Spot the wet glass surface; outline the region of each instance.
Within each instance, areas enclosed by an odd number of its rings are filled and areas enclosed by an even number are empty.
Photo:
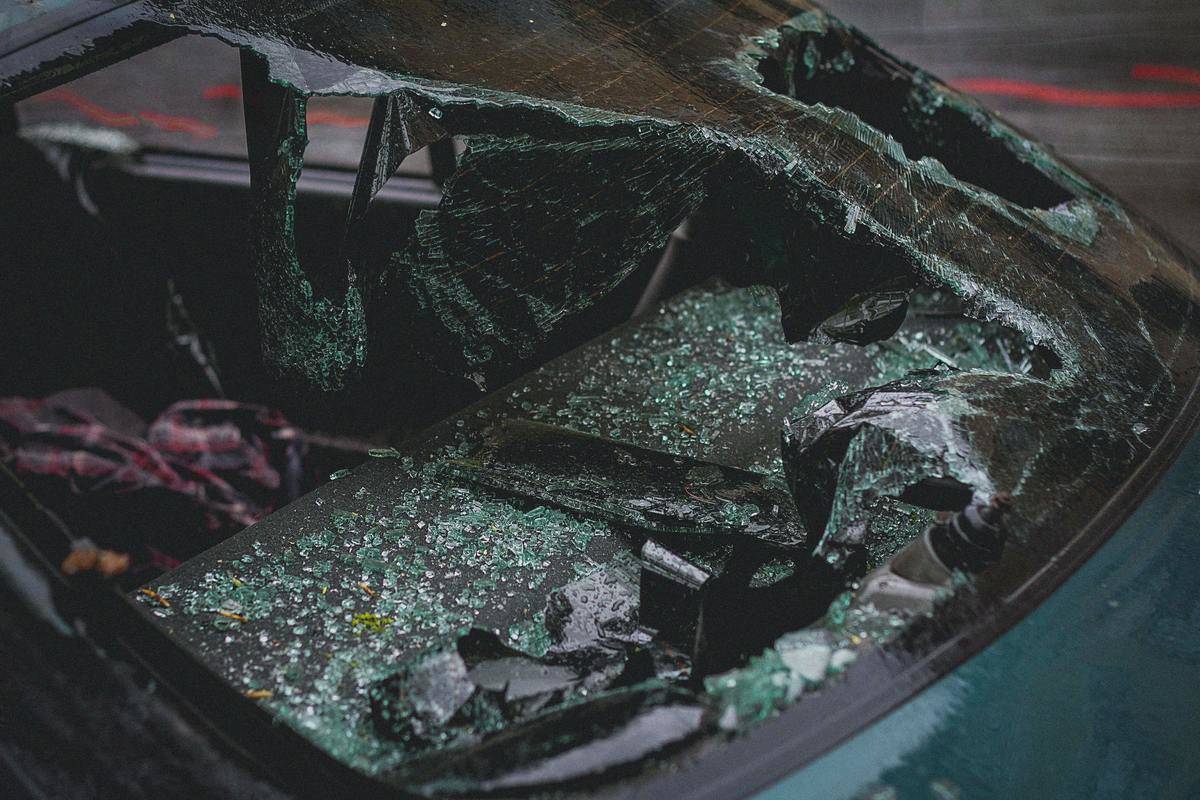
[[[695,671],[688,683],[713,737],[735,735],[796,704],[829,702],[873,653],[913,659],[1029,585],[1148,457],[1181,410],[1197,371],[1196,266],[1136,214],[968,98],[880,50],[861,34],[808,5],[735,2],[581,3],[547,0],[517,14],[488,4],[294,3],[265,12],[222,3],[159,3],[161,21],[243,44],[265,113],[249,116],[263,243],[257,267],[263,321],[264,349],[284,374],[321,391],[337,391],[402,345],[484,386],[498,367],[520,357],[616,284],[691,216],[728,278],[772,287],[779,303],[750,290],[694,292],[654,317],[548,367],[443,426],[411,452],[389,454],[187,565],[154,590],[173,605],[150,609],[175,636],[294,727],[358,770],[426,787],[435,778],[401,745],[369,732],[365,696],[406,653],[483,626],[536,659],[549,649],[545,592],[626,559],[631,551],[615,515],[577,515],[519,499],[447,476],[443,462],[473,454],[496,419],[514,415],[780,478],[780,434],[824,424],[830,408],[871,417],[818,459],[819,433],[785,454],[813,550],[794,572],[779,564],[775,584],[826,599],[822,614],[775,621],[791,631],[734,670]],[[346,275],[316,280],[293,249],[289,196],[303,160],[305,97],[312,94],[396,95],[403,131],[433,125],[468,141],[439,207],[396,235],[386,259],[347,262]],[[999,563],[977,576],[957,575],[931,620],[854,604],[854,581],[915,537],[931,520],[913,492],[932,479],[968,487],[975,499],[1011,493],[1008,545]],[[905,295],[917,286],[955,295],[974,322],[913,305],[895,337]],[[561,753],[533,748],[507,765],[550,785],[567,772],[538,771]],[[365,176],[396,158],[366,159]],[[730,607],[709,603],[710,623]],[[472,755],[452,741],[447,758]]]
[[[588,598],[613,575],[644,623],[660,618],[638,606],[636,532],[583,516],[574,516],[533,501],[506,498],[453,476],[452,462],[473,455],[497,421],[514,417],[555,423],[671,453],[709,458],[784,481],[777,435],[785,419],[822,403],[823,396],[885,383],[918,368],[949,362],[963,369],[1031,371],[1032,348],[1011,330],[945,315],[942,297],[918,298],[916,310],[894,339],[864,347],[843,343],[790,345],[784,341],[774,298],[760,290],[713,287],[690,292],[649,317],[544,368],[437,429],[426,444],[409,451],[379,450],[370,462],[151,585],[169,607],[144,594],[139,598],[149,616],[241,690],[336,757],[359,769],[397,782],[430,781],[445,790],[427,744],[414,749],[405,739],[379,735],[371,713],[373,689],[420,653],[450,645],[471,627],[496,633],[506,646],[541,659],[564,633],[558,588],[582,580]],[[907,624],[902,617],[850,608],[848,593],[814,626],[773,646],[744,669],[713,676],[700,689],[712,731],[753,726],[853,664],[859,650],[893,639]],[[880,512],[870,563],[880,564],[929,522],[927,513],[898,504]],[[764,567],[756,586],[787,586],[791,568],[784,562]],[[730,554],[701,549],[689,555],[719,570]],[[452,744],[459,721],[439,733]],[[777,618],[790,606],[774,604]],[[629,653],[616,664],[637,663]]]

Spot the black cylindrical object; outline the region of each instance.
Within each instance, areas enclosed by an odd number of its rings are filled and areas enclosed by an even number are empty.
[[[1011,502],[1011,497],[1003,492],[994,496],[987,505],[973,503],[943,522],[933,525],[929,531],[929,541],[935,555],[949,569],[960,569],[968,573],[975,573],[998,560],[1003,550],[1005,535],[1002,522]]]

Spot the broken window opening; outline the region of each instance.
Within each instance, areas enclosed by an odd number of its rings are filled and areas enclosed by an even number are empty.
[[[374,103],[358,171],[346,210],[343,235],[336,246],[326,242],[309,253],[298,246],[297,230],[308,229],[296,219],[296,187],[303,167],[307,138],[307,98],[294,90],[271,83],[266,62],[252,52],[242,52],[243,94],[254,222],[251,226],[265,361],[284,377],[331,393],[361,379],[367,358],[366,307],[386,253],[402,248],[414,229],[410,224],[368,241],[372,201],[409,156],[439,141],[447,141],[430,152],[431,172],[443,175],[455,158],[454,146],[445,130],[401,93],[381,96]]]
[[[455,162],[454,144],[447,133],[435,120],[415,106],[410,98],[399,94],[388,94],[376,98],[365,137],[354,187],[347,207],[344,240],[342,247],[343,257],[352,269],[362,271],[364,251],[368,241],[377,241],[382,246],[394,248],[402,247],[413,229],[394,232],[389,236],[367,237],[366,223],[372,200],[400,168],[403,162],[425,150],[430,162],[430,172],[440,187],[444,180],[446,168],[453,169]]]
[[[936,363],[958,370],[982,369],[989,363],[1003,366],[1004,370],[1016,374],[1026,375],[1042,380],[1049,380],[1053,372],[1062,368],[1063,362],[1054,351],[1044,345],[1032,342],[1027,335],[1010,326],[975,319],[968,314],[961,299],[945,288],[918,288],[909,294],[908,314],[916,320],[943,320],[954,325],[970,319],[979,325],[983,337],[964,352],[953,355],[941,352],[931,344],[918,344]],[[879,347],[893,347],[896,342],[890,339],[878,342]],[[903,340],[908,337],[902,330],[897,338]]]
[[[1050,209],[1075,199],[1076,195],[1039,166],[1037,149],[966,100],[950,94],[938,81],[886,53],[856,30],[824,15],[819,23],[807,28],[784,26],[779,42],[757,62],[765,87],[802,102],[844,109],[898,141],[911,161],[926,157],[938,159],[955,177],[992,192],[1022,207]]]
[[[306,98],[293,90],[271,82],[266,61],[253,52],[242,51],[242,85],[251,186],[252,219],[251,232],[264,360],[283,376],[330,390],[342,387],[362,368],[366,353],[366,332],[361,288],[348,268],[318,272],[301,265],[296,246],[295,194],[307,143]]]

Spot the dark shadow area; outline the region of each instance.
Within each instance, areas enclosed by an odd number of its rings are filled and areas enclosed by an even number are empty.
[[[478,387],[423,360],[401,340],[390,352],[374,351],[367,374],[338,399],[288,392],[265,369],[259,347],[258,314],[249,240],[249,176],[246,161],[156,150],[126,154],[105,152],[73,144],[32,143],[12,136],[0,144],[0,159],[18,190],[6,195],[0,217],[12,269],[5,284],[10,306],[1,325],[7,353],[0,378],[2,394],[36,397],[79,386],[98,386],[147,419],[179,399],[212,396],[211,386],[188,360],[174,356],[172,322],[185,310],[188,323],[211,352],[226,397],[275,406],[304,428],[393,444],[480,397]],[[296,249],[318,294],[333,292],[345,280],[344,225],[355,172],[339,168],[305,167],[297,184]],[[371,205],[362,227],[362,280],[404,242],[421,210],[434,208],[442,197],[434,178],[446,176],[447,164],[438,176],[418,176],[404,170],[387,181]],[[629,318],[657,262],[657,252],[615,291],[581,316],[571,330],[507,369],[501,380],[518,376]],[[423,151],[414,160],[429,162]]]

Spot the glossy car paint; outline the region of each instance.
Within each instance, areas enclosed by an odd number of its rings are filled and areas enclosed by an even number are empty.
[[[986,649],[878,723],[757,797],[761,800],[800,800],[804,798],[1043,798],[1192,798],[1200,796],[1200,760],[1195,759],[1200,735],[1200,686],[1195,679],[1200,663],[1200,439],[1198,435],[1114,536],[1037,610]]]

